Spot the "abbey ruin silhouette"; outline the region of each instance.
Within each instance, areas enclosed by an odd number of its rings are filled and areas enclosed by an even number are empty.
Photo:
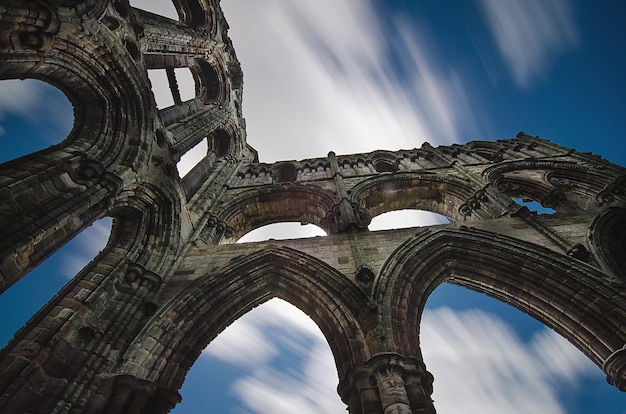
[[[612,385],[626,391],[626,170],[591,154],[584,154],[523,133],[497,142],[475,141],[467,144],[345,155],[263,164],[246,141],[245,123],[241,109],[243,73],[227,34],[228,27],[216,0],[175,0],[180,22],[130,7],[126,1],[73,0],[35,1],[1,0],[0,5],[0,79],[40,79],[61,89],[72,102],[76,120],[70,135],[58,145],[0,165],[0,284],[3,292],[86,227],[106,215],[114,219],[108,246],[23,327],[0,353],[0,413],[166,413],[176,405],[186,373],[208,343],[239,316],[273,297],[284,299],[308,314],[317,323],[332,349],[338,373],[338,392],[351,413],[435,413],[431,398],[433,379],[422,359],[419,340],[420,317],[430,293],[444,281],[485,293],[528,313],[569,340],[599,367]],[[260,242],[237,245],[230,243],[251,230],[267,224],[288,221],[314,223],[329,233],[323,238]],[[452,224],[376,232],[366,230],[371,217],[401,208],[428,210],[448,217]],[[158,111],[147,75],[147,69],[166,69],[175,105]],[[175,166],[182,155],[206,138],[209,150],[205,158],[181,180]],[[190,68],[196,84],[196,98],[182,102],[173,68]],[[513,199],[533,199],[556,211],[551,215],[535,215]]]

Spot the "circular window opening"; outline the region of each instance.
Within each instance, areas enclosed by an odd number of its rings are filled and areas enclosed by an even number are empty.
[[[377,172],[394,172],[398,170],[397,166],[396,166],[390,162],[385,160],[374,161],[374,168],[375,168]]]

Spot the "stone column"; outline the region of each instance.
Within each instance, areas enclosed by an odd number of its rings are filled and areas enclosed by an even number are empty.
[[[413,413],[426,414],[435,414],[435,409],[431,399],[433,378],[419,359],[392,353],[386,353],[377,355],[351,373],[339,384],[338,391],[342,399],[346,403],[350,414],[409,414]]]
[[[611,354],[605,361],[602,367],[607,376],[607,382],[616,387],[622,391],[626,391],[626,344],[625,346]]]

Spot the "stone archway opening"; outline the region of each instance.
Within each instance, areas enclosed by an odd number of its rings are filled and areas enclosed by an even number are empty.
[[[606,398],[612,398],[618,401],[623,397],[617,389],[607,386],[604,374],[581,352],[559,335],[535,319],[505,303],[462,287],[445,283],[434,290],[427,301],[420,328],[420,343],[426,367],[435,377],[433,397],[438,414],[450,414],[462,411],[519,413],[530,412],[594,412],[601,409]],[[583,408],[580,404],[591,404]]]
[[[262,226],[247,233],[238,239],[236,243],[256,242],[264,241],[272,239],[277,240],[304,238],[322,236],[327,236],[326,232],[318,226],[308,223],[286,222],[279,222]]]
[[[4,318],[0,328],[0,348],[5,346],[16,331],[20,328],[58,292],[71,279],[99,253],[106,245],[110,237],[112,226],[112,220],[109,216],[96,221],[48,258],[0,296],[0,314],[12,316]]]
[[[63,92],[52,85],[48,83],[34,79],[10,79],[0,81],[0,143],[0,163],[8,161],[23,156],[59,143],[69,135],[74,125],[74,117],[73,106]]]
[[[207,157],[208,153],[208,143],[206,137],[197,144],[192,148],[180,157],[180,159],[177,164],[176,167],[181,178],[188,174],[194,167],[198,165],[201,161]]]
[[[312,412],[332,413],[345,411],[345,405],[336,393],[337,373],[330,348],[320,329],[307,315],[286,301],[274,298],[245,314],[231,325],[207,346],[190,370],[180,391],[182,400],[171,413],[178,414],[197,413],[210,406],[212,412],[257,412],[261,413]],[[213,402],[215,393],[224,395],[220,406],[216,407]]]
[[[446,217],[440,214],[424,210],[410,209],[404,209],[386,212],[373,218],[368,227],[370,231],[406,228],[444,224],[449,224],[451,221]]]
[[[539,202],[534,200],[523,198],[514,198],[514,201],[519,204],[528,208],[531,212],[535,212],[538,214],[553,214],[557,211],[551,208],[546,207]]]

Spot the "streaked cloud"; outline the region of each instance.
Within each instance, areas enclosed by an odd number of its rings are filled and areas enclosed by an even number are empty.
[[[477,117],[457,72],[453,68],[435,66],[437,62],[429,51],[432,46],[416,27],[398,18],[393,30],[398,32],[393,42],[369,1],[318,1],[314,3],[285,0],[272,0],[264,2],[231,1],[221,4],[231,25],[230,35],[243,66],[245,85],[244,114],[247,118],[248,140],[258,151],[263,161],[324,156],[331,150],[339,154],[371,151],[383,146],[390,149],[419,147],[425,140],[435,144],[457,141],[459,125],[475,125]],[[390,53],[397,53],[403,67],[402,74],[392,66],[389,59]]]
[[[565,413],[557,395],[561,386],[575,387],[583,376],[600,374],[599,369],[563,338],[547,328],[537,332],[528,344],[523,342],[508,325],[497,316],[478,310],[455,312],[448,308],[440,308],[425,311],[421,331],[421,339],[424,358],[428,368],[435,376],[433,400],[439,414],[464,412],[469,414],[490,412],[512,414],[533,412],[550,413]]]
[[[537,332],[529,342],[522,341],[509,325],[496,316],[479,310],[456,312],[447,307],[426,311],[422,320],[421,337],[423,353],[428,368],[435,376],[435,390],[433,396],[438,414],[494,412],[508,414],[535,412],[556,414],[566,412],[559,401],[558,390],[576,387],[583,376],[600,375],[599,370],[584,356],[565,340],[547,328]],[[252,311],[233,324],[205,350],[205,354],[240,367],[248,367],[248,373],[236,379],[230,390],[249,411],[256,413],[300,413],[343,412],[345,408],[335,391],[337,376],[332,355],[326,341],[317,327],[306,315],[284,301],[271,300],[260,308]],[[287,366],[275,367],[282,350],[287,349],[301,359]],[[255,326],[256,330],[250,337],[250,326]],[[253,352],[256,345],[264,352]]]
[[[84,230],[66,245],[61,248],[57,254],[61,259],[62,264],[60,267],[59,272],[68,279],[72,278],[98,254],[106,245],[111,234],[112,220],[109,216],[96,221],[90,226]]]
[[[2,81],[2,93],[0,93],[0,119],[8,115],[16,115],[30,118],[34,118],[36,114],[35,108],[41,106],[41,99],[44,94],[44,83],[40,81],[28,80],[9,79]]]
[[[245,315],[228,328],[202,352],[204,357],[210,356],[238,367],[249,368],[249,374],[238,378],[231,386],[231,391],[249,411],[256,413],[329,413],[345,411],[345,406],[340,400],[335,389],[338,380],[333,358],[326,340],[315,323],[301,311],[285,301],[273,299]],[[298,358],[297,364],[285,366],[286,362],[281,356],[281,352],[288,352]],[[263,351],[257,353],[257,348]]]
[[[8,79],[0,81],[0,137],[6,134],[6,128],[1,123],[6,122],[10,119],[14,122],[20,123],[24,125],[35,126],[35,136],[33,141],[34,149],[40,149],[47,146],[58,143],[67,137],[73,126],[74,117],[72,105],[64,94],[55,87],[43,81],[32,79]],[[26,154],[12,153],[13,147],[8,152],[13,155],[9,158]]]
[[[529,87],[535,80],[545,78],[550,67],[560,55],[576,47],[579,39],[579,33],[572,6],[568,0],[510,0],[506,1],[496,0],[481,0],[482,9],[500,53],[517,85],[523,88]]]

